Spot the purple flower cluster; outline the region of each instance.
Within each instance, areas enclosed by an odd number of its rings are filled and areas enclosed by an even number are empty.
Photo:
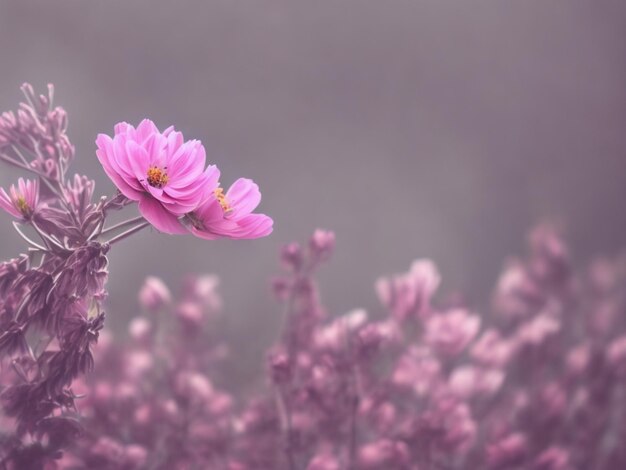
[[[28,253],[0,265],[0,358],[3,366],[0,373],[3,434],[0,444],[0,460],[5,468],[42,468],[44,464],[58,458],[60,450],[68,445],[80,432],[74,393],[70,386],[73,380],[93,367],[92,349],[105,322],[101,303],[106,294],[108,244],[97,241],[107,213],[125,205],[120,198],[92,200],[94,184],[91,180],[77,175],[68,179],[67,170],[75,151],[66,134],[67,117],[63,109],[52,107],[53,88],[49,87],[48,96],[36,96],[29,84],[22,87],[27,103],[21,103],[18,114],[4,113],[0,119],[0,159],[33,175],[36,179],[26,181],[22,179],[8,191],[0,189],[0,207],[16,219],[13,225],[29,246]]]
[[[85,397],[78,405],[84,422],[85,434],[59,464],[64,468],[136,469],[141,468],[221,468],[232,450],[231,446],[235,441],[233,398],[217,386],[228,350],[219,340],[216,326],[220,319],[221,300],[217,292],[218,280],[213,275],[186,278],[180,297],[174,302],[167,287],[158,278],[148,278],[138,296],[145,312],[132,320],[128,328],[130,341],[118,345],[109,335],[97,346],[98,370],[73,385]]]
[[[284,326],[277,341],[267,352],[265,386],[227,391],[222,383],[232,360],[228,348],[218,336],[220,303],[215,276],[188,279],[175,301],[164,283],[149,277],[138,296],[145,312],[129,324],[130,341],[117,343],[111,338],[98,345],[99,368],[78,386],[85,398],[78,403],[87,433],[61,461],[63,468],[170,469],[208,468],[236,470],[267,469],[344,470],[423,469],[558,470],[626,468],[623,441],[626,437],[626,258],[596,260],[588,270],[575,272],[563,241],[552,228],[542,226],[531,232],[528,255],[508,263],[498,282],[489,315],[479,314],[459,300],[439,292],[440,275],[432,261],[416,260],[407,273],[380,279],[375,286],[385,311],[373,316],[359,309],[340,316],[329,316],[321,301],[314,275],[334,250],[334,234],[318,229],[305,247],[292,243],[281,251],[284,274],[273,280],[273,291],[284,308]]]

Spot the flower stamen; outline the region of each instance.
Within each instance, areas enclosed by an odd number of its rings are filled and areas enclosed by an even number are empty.
[[[32,210],[29,206],[24,196],[20,195],[15,201],[15,205],[16,207],[22,215],[26,217],[30,215],[32,211]]]
[[[222,208],[225,213],[229,212],[233,210],[225,196],[223,190],[223,188],[218,188],[214,190],[214,194],[218,202]]]
[[[151,166],[147,171],[147,181],[149,185],[153,187],[160,188],[164,187],[168,183],[169,178],[166,172],[162,169],[155,166]]]

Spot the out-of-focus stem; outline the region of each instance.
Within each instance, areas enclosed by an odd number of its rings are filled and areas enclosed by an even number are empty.
[[[299,271],[294,274],[294,285],[289,290],[282,315],[281,328],[280,327],[281,334],[280,336],[283,342],[287,344],[288,354],[289,360],[292,361],[295,354],[297,345],[290,336],[290,332],[289,330],[290,324],[293,314],[293,307],[296,295],[294,287],[297,287],[299,283],[304,281],[307,277],[311,276],[312,270],[312,266],[308,265],[304,265]]]
[[[357,417],[359,402],[358,385],[355,367],[353,365],[352,370],[352,377],[351,382],[352,390],[350,400],[350,421],[348,453],[348,470],[356,470],[356,455],[357,433]]]
[[[295,294],[292,287],[289,291],[282,314],[281,326],[280,330],[281,332],[280,336],[283,342],[287,343],[288,349],[288,356],[290,360],[293,352],[293,347],[292,342],[289,337],[289,332],[290,324],[292,313]]]
[[[277,407],[280,416],[284,442],[284,451],[289,470],[296,470],[297,468],[292,445],[293,443],[293,433],[291,417],[291,412],[285,396],[281,387],[276,385],[275,389],[276,391],[275,395],[276,397]]]
[[[345,345],[352,358],[349,377],[350,397],[348,448],[348,470],[356,470],[357,427],[357,418],[359,403],[360,403],[358,365],[358,358],[351,341],[349,327],[343,322],[344,337]]]

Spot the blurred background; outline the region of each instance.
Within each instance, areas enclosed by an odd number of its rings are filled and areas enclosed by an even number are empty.
[[[276,220],[273,236],[253,242],[207,241],[144,232],[120,245],[111,255],[109,324],[120,329],[137,309],[136,293],[146,274],[158,275],[174,285],[185,272],[215,273],[221,276],[226,315],[225,335],[242,338],[238,353],[258,370],[258,354],[275,338],[280,309],[269,294],[269,276],[278,273],[277,251],[286,241],[305,240],[317,226],[337,233],[337,255],[322,272],[323,296],[331,311],[338,314],[358,306],[379,311],[372,284],[379,275],[404,271],[415,257],[430,257],[441,267],[445,291],[463,291],[475,307],[484,310],[497,275],[509,255],[522,252],[526,231],[536,222],[550,217],[564,224],[578,262],[598,253],[614,254],[626,245],[626,3],[619,0],[586,2],[406,1],[355,0],[302,2],[284,1],[68,1],[0,0],[0,110],[15,109],[20,98],[19,85],[28,80],[40,91],[49,82],[56,84],[56,100],[70,115],[69,134],[77,148],[75,170],[96,179],[98,196],[115,191],[94,156],[97,133],[112,133],[114,124],[124,120],[134,124],[148,116],[162,128],[173,124],[189,138],[202,139],[210,159],[221,168],[225,186],[242,175],[257,180],[264,196],[261,209]],[[0,227],[0,258],[14,257],[23,246],[4,215]],[[0,182],[4,187],[17,175],[2,166]]]

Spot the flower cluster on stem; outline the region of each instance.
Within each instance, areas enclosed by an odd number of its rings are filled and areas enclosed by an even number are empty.
[[[72,384],[94,367],[93,351],[104,324],[105,287],[108,275],[107,253],[113,245],[150,225],[166,233],[194,233],[205,238],[255,238],[270,234],[273,221],[267,215],[251,213],[261,201],[258,186],[248,179],[239,179],[225,195],[218,186],[218,171],[214,165],[204,169],[205,159],[204,148],[199,141],[184,142],[182,135],[171,128],[160,134],[151,121],[145,120],[136,128],[124,123],[116,125],[114,139],[100,134],[97,154],[106,172],[117,186],[118,194],[94,200],[94,181],[85,176],[68,173],[76,152],[67,135],[67,115],[63,108],[53,106],[53,86],[49,86],[47,95],[36,95],[32,87],[26,83],[22,88],[25,98],[17,112],[5,112],[0,117],[0,160],[27,174],[30,179],[21,178],[7,190],[0,188],[0,208],[14,219],[13,225],[28,247],[27,254],[0,264],[0,396],[2,431],[0,438],[0,469],[34,469],[55,468],[62,453],[83,432],[76,406],[77,395]],[[122,209],[137,201],[141,215],[107,227],[107,216]],[[193,312],[187,312],[188,320],[193,322]],[[218,200],[219,214],[214,203]]]

